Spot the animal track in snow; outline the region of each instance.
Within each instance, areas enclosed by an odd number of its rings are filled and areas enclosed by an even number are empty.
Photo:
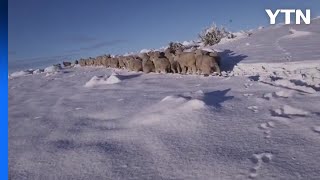
[[[252,83],[245,83],[244,85],[246,89],[252,86],[254,84]]]
[[[292,96],[293,95],[293,91],[285,90],[281,90],[283,91],[279,91],[271,93],[267,93],[263,95],[263,98],[269,100],[273,98],[273,97],[288,98]]]
[[[258,172],[260,168],[261,168],[263,164],[271,162],[273,155],[270,153],[257,153],[259,154],[254,154],[251,158],[252,163],[253,163],[256,165],[250,169],[249,178],[254,179],[252,178],[256,178],[259,175]]]
[[[250,93],[246,93],[244,94],[243,95],[243,96],[248,97],[252,96],[254,95]]]
[[[254,112],[255,113],[259,112],[258,111],[258,107],[256,106],[250,106],[246,108]]]
[[[273,95],[272,93],[267,93],[263,95],[263,98],[268,100],[272,99]]]
[[[287,98],[292,96],[293,92],[294,91],[278,91],[274,93],[274,96],[278,97]]]
[[[315,133],[319,133],[320,135],[320,126],[314,126],[312,129]]]
[[[292,107],[288,105],[285,105],[279,108],[280,109],[275,109],[271,111],[272,115],[277,116],[287,117],[296,116],[305,116],[309,115],[309,112],[304,110]]]
[[[288,35],[281,37],[276,40],[275,44],[276,48],[284,53],[284,55],[283,59],[287,61],[291,61],[292,57],[288,51],[280,45],[280,41],[283,39],[286,39]]]
[[[275,124],[273,122],[269,121],[270,122],[260,124],[259,127],[259,129],[264,130],[265,138],[269,138],[271,137],[271,133],[270,129],[273,128],[274,128]]]

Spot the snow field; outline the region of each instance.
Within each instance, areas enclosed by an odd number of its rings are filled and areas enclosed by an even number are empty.
[[[236,179],[317,179],[320,175],[320,149],[319,68],[319,35],[319,27],[309,26],[291,27],[280,25],[276,27],[262,28],[256,31],[249,37],[245,37],[210,48],[220,49],[225,63],[224,77],[185,76],[177,74],[135,73],[97,67],[76,67],[68,69],[56,69],[51,73],[31,73],[21,72],[9,78],[9,175],[11,179]],[[296,35],[292,37],[289,30],[293,28]]]

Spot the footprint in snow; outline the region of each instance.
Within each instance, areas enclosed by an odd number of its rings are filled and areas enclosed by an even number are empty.
[[[259,112],[258,111],[258,107],[256,106],[250,106],[246,108],[254,112],[255,113]]]
[[[271,93],[267,93],[263,95],[263,98],[269,100],[273,98],[273,97],[280,98],[288,98],[292,96],[293,95],[293,91],[282,90],[284,91],[279,91]]]
[[[257,177],[259,175],[258,170],[262,168],[263,164],[265,164],[271,162],[273,155],[272,153],[259,153],[255,154],[250,158],[252,162],[255,165],[250,169],[249,178],[251,178],[252,179]]]
[[[268,121],[270,122],[260,124],[258,128],[264,131],[263,133],[265,134],[265,138],[270,138],[271,136],[271,131],[270,129],[275,127],[275,126],[274,122]]]
[[[248,97],[250,97],[254,95],[250,93],[246,93],[244,94],[243,95],[243,96]]]
[[[273,95],[272,93],[267,93],[263,95],[263,98],[267,100],[268,100],[272,99]]]
[[[245,83],[244,86],[246,89],[252,86],[254,84],[252,83]]]

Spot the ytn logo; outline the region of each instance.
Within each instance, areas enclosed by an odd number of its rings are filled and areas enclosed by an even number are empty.
[[[285,24],[291,24],[291,14],[294,13],[296,14],[296,24],[301,24],[301,19],[303,20],[305,24],[310,24],[310,9],[306,9],[306,14],[304,14],[301,10],[297,9],[298,10],[292,9],[277,9],[274,13],[269,9],[264,10],[266,11],[270,19],[270,24],[275,24],[276,18],[279,13],[284,13],[285,15]]]

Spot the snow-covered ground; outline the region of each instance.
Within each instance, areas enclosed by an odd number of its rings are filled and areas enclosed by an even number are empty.
[[[320,50],[320,19],[316,19],[308,26],[275,26],[256,29],[250,37],[244,37],[212,47],[219,50],[223,60],[224,76],[218,77],[213,76],[207,77],[192,75],[166,74],[147,74],[95,67],[78,67],[66,69],[54,69],[54,72],[32,73],[26,70],[9,77],[9,175],[11,179],[233,179],[319,179],[320,175]]]

